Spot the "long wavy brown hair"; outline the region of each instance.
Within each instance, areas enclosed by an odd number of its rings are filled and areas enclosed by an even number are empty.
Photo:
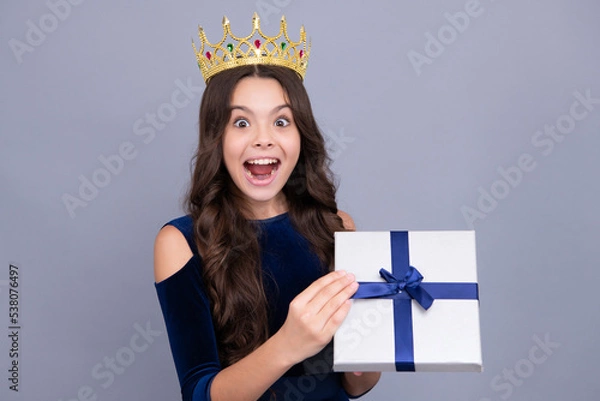
[[[344,230],[342,220],[337,214],[336,193],[323,138],[313,115],[308,95],[298,75],[288,68],[274,66],[256,65],[239,67],[221,72],[210,79],[204,92],[200,108],[198,149],[192,160],[193,168],[191,183],[185,201],[186,212],[192,217],[196,242],[203,261],[203,278],[210,301],[221,363],[225,367],[239,360],[268,339],[268,304],[263,286],[257,230],[243,197],[231,179],[223,163],[222,137],[231,115],[230,99],[237,84],[241,79],[249,76],[275,79],[281,84],[290,106],[301,137],[301,148],[299,160],[283,190],[288,204],[288,214],[293,225],[309,242],[326,270],[332,269],[334,251],[333,232]]]

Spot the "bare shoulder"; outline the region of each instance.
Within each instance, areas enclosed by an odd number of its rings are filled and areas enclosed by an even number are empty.
[[[175,226],[167,225],[162,228],[158,233],[155,240],[154,249],[154,275],[156,283],[164,280],[174,274],[182,268],[193,255],[193,254],[183,234]]]
[[[345,229],[351,231],[356,231],[356,227],[354,222],[351,216],[347,213],[343,211],[339,210],[338,211],[338,216],[342,219],[343,223]]]

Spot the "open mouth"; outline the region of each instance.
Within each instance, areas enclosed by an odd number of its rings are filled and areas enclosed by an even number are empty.
[[[278,159],[272,158],[257,158],[259,159],[254,159],[244,162],[244,169],[249,178],[259,180],[266,180],[270,178],[276,172],[278,168],[281,163]]]

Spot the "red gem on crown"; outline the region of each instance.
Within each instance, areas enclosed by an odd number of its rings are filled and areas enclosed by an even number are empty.
[[[212,57],[210,52],[206,52],[206,58],[209,60],[211,60],[211,56]]]
[[[254,43],[256,47],[256,48],[260,48],[261,42],[259,39],[256,39],[254,42]]]

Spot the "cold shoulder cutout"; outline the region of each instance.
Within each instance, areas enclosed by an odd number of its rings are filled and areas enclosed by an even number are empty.
[[[185,226],[180,224],[169,222],[163,226],[156,236],[154,247],[154,279],[155,283],[159,283],[171,277],[188,264],[194,255],[198,254],[193,239],[190,239],[190,234]]]
[[[193,228],[193,223],[192,219],[190,215],[186,215],[174,219],[164,224],[163,228],[167,226],[173,226],[179,230],[183,235],[187,242],[190,249],[194,254],[198,254],[197,246],[194,239]]]

